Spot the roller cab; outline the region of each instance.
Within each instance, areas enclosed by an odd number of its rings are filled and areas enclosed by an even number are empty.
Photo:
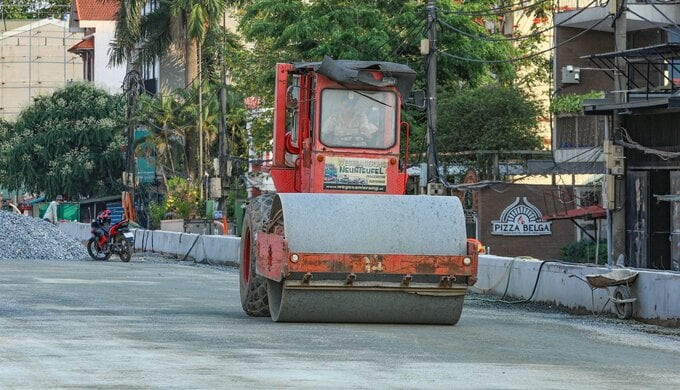
[[[275,321],[352,322],[455,324],[460,317],[467,287],[477,281],[477,247],[467,243],[462,205],[457,197],[405,196],[409,126],[400,120],[403,97],[409,93],[416,74],[405,65],[362,61],[335,61],[327,57],[322,63],[277,64],[273,162],[266,170],[275,183],[277,193],[264,193],[252,199],[246,210],[241,244],[241,299],[244,310],[251,316],[270,316]]]

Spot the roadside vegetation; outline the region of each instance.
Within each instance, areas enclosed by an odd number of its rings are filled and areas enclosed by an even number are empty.
[[[424,59],[419,47],[429,28],[422,0],[393,0],[377,2],[350,0],[281,1],[277,0],[161,0],[155,12],[141,13],[145,0],[122,0],[118,19],[115,45],[111,49],[111,63],[141,65],[146,61],[180,52],[185,70],[186,88],[141,96],[133,110],[132,121],[147,132],[135,144],[137,155],[149,154],[167,192],[179,178],[195,186],[203,182],[202,171],[214,174],[213,159],[218,156],[218,130],[220,126],[219,95],[225,88],[227,140],[229,147],[229,169],[235,179],[247,169],[249,141],[245,123],[250,122],[252,146],[258,153],[271,149],[271,111],[275,62],[320,61],[325,54],[337,59],[376,60],[406,63],[417,71],[416,90],[425,89]],[[497,3],[489,0],[462,3],[440,2],[438,14],[438,95],[440,116],[436,141],[444,163],[473,166],[484,172],[489,168],[488,158],[456,158],[456,152],[475,150],[509,150],[542,148],[537,132],[538,119],[546,114],[532,93],[532,86],[550,76],[550,62],[540,56],[530,56],[541,42],[541,34],[512,43],[499,33],[503,21],[494,16],[473,17],[456,11],[482,12]],[[77,82],[35,101],[12,123],[0,123],[0,187],[67,195],[73,198],[119,193],[125,153],[125,99]],[[404,118],[411,123],[411,162],[416,163],[424,158],[425,118],[424,111],[408,104]],[[552,4],[549,0],[527,8],[534,17],[534,30],[544,29]],[[168,200],[157,199],[152,213],[158,215],[172,211],[182,216],[188,212],[173,209]],[[239,21],[237,35],[221,27],[225,12]],[[231,198],[243,196],[243,187],[234,179],[234,188],[241,188]],[[200,136],[204,144],[202,168],[199,157]],[[223,68],[227,73],[228,85],[222,85]],[[191,210],[204,210],[198,199]],[[253,108],[266,109],[254,117]],[[67,3],[59,0],[46,5]],[[187,193],[174,199],[186,199]]]

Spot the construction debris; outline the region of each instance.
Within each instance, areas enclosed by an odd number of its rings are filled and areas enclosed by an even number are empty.
[[[25,259],[30,260],[73,260],[87,258],[88,254],[84,245],[73,238],[63,233],[55,226],[43,220],[4,211],[0,211],[0,260]]]

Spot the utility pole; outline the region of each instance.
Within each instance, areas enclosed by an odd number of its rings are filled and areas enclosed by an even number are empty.
[[[436,89],[437,61],[436,10],[436,0],[428,0],[427,7],[428,39],[428,54],[425,61],[425,67],[427,74],[427,129],[426,133],[427,151],[427,168],[428,182],[439,175],[436,169],[435,159],[436,147],[434,140],[434,135],[436,131],[437,119],[437,93]]]
[[[205,195],[204,160],[203,118],[203,106],[202,95],[203,91],[202,84],[203,86],[202,73],[202,41],[197,39],[198,65],[198,114],[199,150],[199,173],[200,195],[200,200],[205,200]]]
[[[227,111],[227,95],[226,72],[226,66],[224,60],[224,48],[227,44],[223,44],[220,54],[221,70],[221,85],[219,95],[220,120],[219,125],[219,162],[220,192],[219,205],[220,209],[224,210],[226,205],[225,190],[229,188],[229,174],[228,161],[227,157],[229,153],[229,149],[227,133],[226,115]],[[223,33],[226,34],[226,12],[223,18]]]
[[[136,103],[140,90],[141,76],[133,66],[132,68],[126,75],[124,82],[124,87],[126,95],[126,118],[128,123],[126,161],[126,172],[125,183],[129,193],[134,208],[136,176],[135,151],[134,143],[136,126],[132,119],[133,117],[133,109]]]
[[[616,200],[614,210],[607,209],[609,236],[612,240],[608,240],[608,264],[612,265],[621,254],[625,254],[625,175],[624,179],[616,178],[609,181],[613,188],[607,188],[607,191],[612,191]],[[616,6],[615,15],[618,16],[614,22],[615,36],[615,51],[619,52],[627,49],[627,37],[626,0],[616,0]],[[615,99],[616,103],[625,103],[627,99],[627,80],[624,74],[617,70],[615,73]],[[615,131],[621,126],[621,119],[618,111],[614,110],[612,118],[612,131],[608,134],[610,139],[613,139]],[[617,65],[618,69],[625,69],[626,65],[622,58],[616,58]]]

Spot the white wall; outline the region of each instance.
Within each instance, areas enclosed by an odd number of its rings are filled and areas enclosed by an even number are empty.
[[[109,66],[109,54],[110,44],[114,39],[116,21],[79,21],[80,28],[95,28],[94,51],[95,58],[94,65],[94,83],[98,86],[107,89],[112,93],[118,93],[122,91],[121,87],[126,73],[126,66]]]

